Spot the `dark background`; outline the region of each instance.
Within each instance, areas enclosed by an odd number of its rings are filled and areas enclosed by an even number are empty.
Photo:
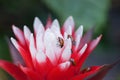
[[[11,60],[11,58],[10,53],[6,39],[6,37],[11,38],[9,37],[14,36],[12,31],[11,27],[13,24],[21,28],[21,30],[24,25],[30,26],[29,27],[32,31],[33,21],[35,16],[39,17],[44,24],[44,26],[48,15],[51,15],[53,20],[54,19],[56,18],[60,21],[61,27],[63,23],[68,16],[72,15],[76,23],[76,28],[81,24],[85,25],[84,26],[84,30],[86,31],[92,27],[94,26],[95,27],[94,36],[93,38],[97,37],[99,34],[103,34],[103,36],[102,40],[98,46],[95,50],[89,57],[85,63],[85,65],[84,66],[108,64],[113,62],[120,58],[120,0],[0,0],[0,59],[4,59],[12,61]],[[120,80],[120,65],[118,65],[114,67],[105,78],[104,80]],[[8,73],[7,75],[2,71],[0,71],[0,80],[11,80],[9,79],[8,78]]]

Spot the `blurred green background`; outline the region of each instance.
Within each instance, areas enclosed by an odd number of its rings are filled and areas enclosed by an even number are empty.
[[[39,17],[44,24],[45,25],[46,20],[49,14],[50,15],[52,16],[52,19],[57,18],[60,22],[61,27],[63,23],[68,16],[73,16],[74,19],[76,24],[76,28],[79,27],[80,24],[84,25],[84,30],[86,31],[91,28],[93,27],[95,28],[94,33],[94,37],[98,36],[99,34],[103,34],[103,36],[102,40],[99,45],[95,50],[89,57],[85,64],[85,66],[96,65],[108,64],[113,62],[119,58],[120,58],[120,0],[0,0],[0,59],[12,60],[11,59],[10,53],[6,39],[6,37],[14,36],[12,31],[11,27],[13,24],[20,27],[22,30],[23,25],[27,25],[32,31],[33,21],[35,16]],[[120,80],[120,65],[117,65],[114,69],[113,68],[105,78],[105,80]],[[11,79],[8,79],[8,75],[4,74],[4,72],[0,70],[0,80],[9,80]]]

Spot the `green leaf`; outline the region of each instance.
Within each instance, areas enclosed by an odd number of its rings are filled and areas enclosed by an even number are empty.
[[[54,13],[58,15],[59,19],[63,22],[67,17],[71,15],[72,16],[74,17],[76,24],[76,25],[78,28],[80,24],[81,26],[81,24],[85,26],[85,28],[84,26],[85,30],[87,30],[91,27],[95,26],[99,28],[96,29],[99,30],[101,25],[104,24],[105,20],[106,22],[106,15],[108,8],[109,2],[111,1],[107,0],[42,0],[46,5],[49,9],[51,9]]]

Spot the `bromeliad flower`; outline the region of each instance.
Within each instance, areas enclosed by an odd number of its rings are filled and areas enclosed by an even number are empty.
[[[81,69],[82,66],[84,62],[88,56],[93,50],[99,42],[101,38],[101,35],[97,38],[94,40],[90,41],[90,32],[89,32],[82,37],[83,32],[83,28],[82,24],[75,32],[75,26],[73,18],[70,16],[65,22],[61,30],[57,19],[55,19],[52,23],[51,19],[48,19],[46,26],[44,27],[40,20],[36,17],[34,21],[34,33],[31,33],[31,32],[27,26],[24,26],[24,27],[23,31],[13,25],[13,31],[17,39],[11,38],[11,41],[17,49],[22,57],[25,63],[24,67],[19,61],[19,64],[17,65],[11,63],[3,60],[0,60],[0,67],[7,71],[10,74],[17,80],[82,80],[87,78],[87,77],[100,71],[103,66],[94,66],[83,69]]]

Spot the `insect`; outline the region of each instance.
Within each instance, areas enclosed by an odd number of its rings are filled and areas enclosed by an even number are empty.
[[[69,60],[72,64],[73,65],[75,66],[76,64],[75,60],[72,58]]]
[[[71,38],[69,39],[73,40],[72,35],[68,35],[67,38]]]
[[[82,73],[84,73],[90,71],[92,69],[89,67],[84,69],[83,68]]]
[[[68,35],[67,38],[70,38],[72,42],[72,45],[76,45],[76,41],[73,39],[72,35]]]
[[[64,40],[60,37],[58,37],[59,45],[61,48],[64,46]]]

